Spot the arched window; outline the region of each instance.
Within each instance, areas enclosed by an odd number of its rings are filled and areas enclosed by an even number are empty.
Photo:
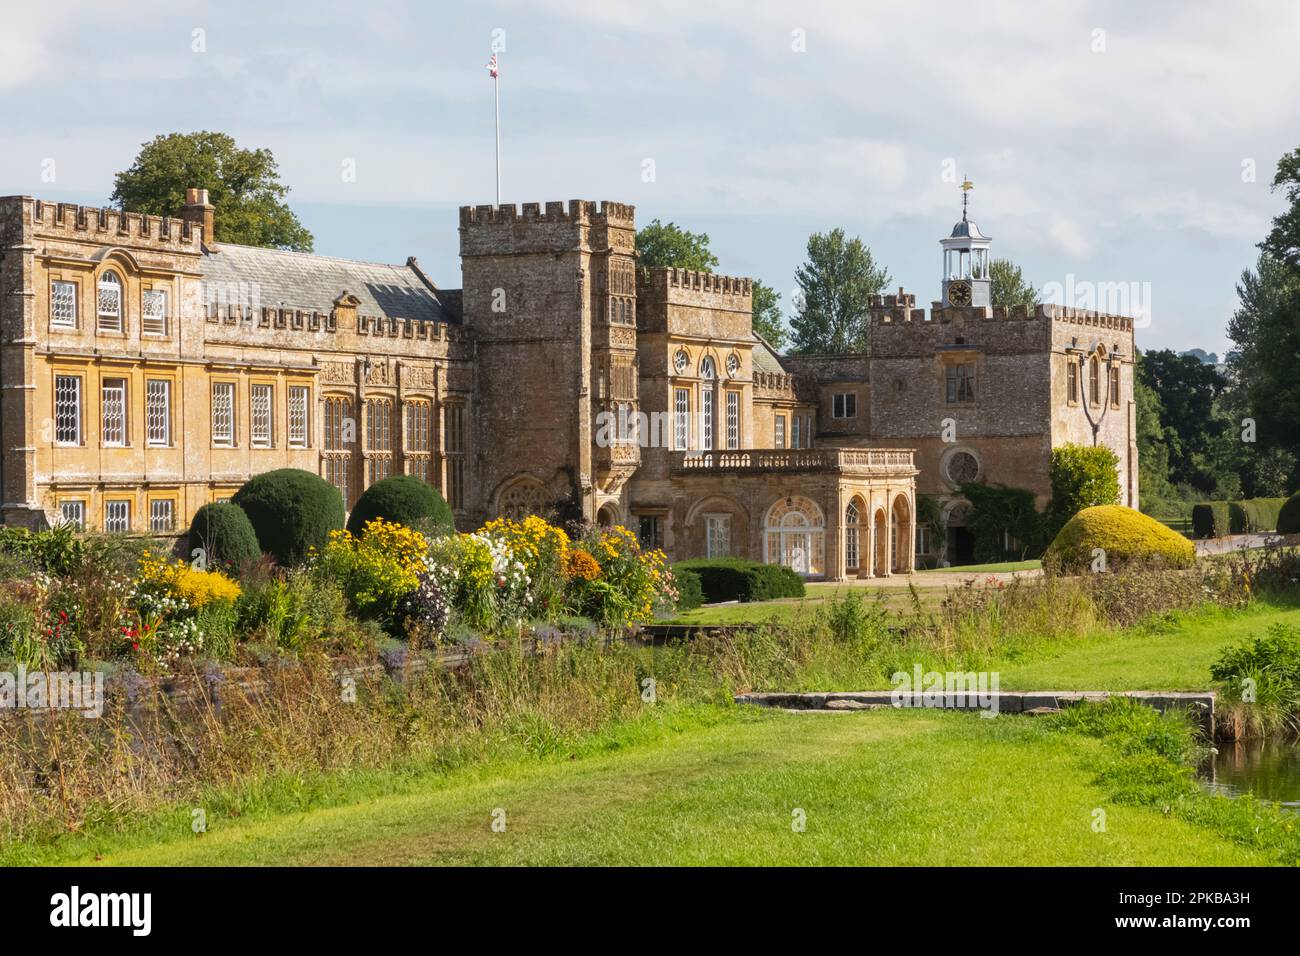
[[[1100,404],[1100,387],[1099,370],[1100,366],[1098,358],[1095,355],[1090,358],[1089,367],[1089,379],[1090,399],[1091,405],[1096,405]]]
[[[549,506],[549,498],[543,485],[534,478],[524,477],[512,484],[501,496],[498,512],[500,516],[520,521],[531,515],[544,516]],[[609,511],[607,506],[602,513]]]
[[[109,270],[103,273],[98,281],[97,299],[98,326],[100,330],[122,331],[122,283],[116,272]]]
[[[767,563],[784,564],[801,574],[812,575],[823,573],[825,522],[820,508],[812,501],[804,497],[792,496],[778,500],[769,510],[765,524],[765,558]]]
[[[715,390],[716,368],[712,357],[705,357],[700,364],[700,375],[705,381],[701,388],[701,449],[708,451],[713,450],[714,446]]]
[[[859,529],[860,515],[856,502],[850,502],[845,513],[845,570],[856,570],[859,566]]]

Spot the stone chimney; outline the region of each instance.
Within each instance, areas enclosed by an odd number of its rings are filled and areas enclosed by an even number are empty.
[[[202,232],[202,242],[211,247],[214,243],[214,223],[215,207],[209,202],[208,189],[190,188],[186,192],[186,202],[183,208],[182,219],[193,227],[198,227]]]

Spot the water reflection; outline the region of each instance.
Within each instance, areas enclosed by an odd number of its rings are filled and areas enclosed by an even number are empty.
[[[1300,812],[1300,744],[1294,739],[1269,739],[1238,742],[1217,743],[1218,751],[1202,769],[1202,774],[1211,790],[1230,796],[1236,796],[1249,792],[1261,799],[1273,801],[1288,809]]]

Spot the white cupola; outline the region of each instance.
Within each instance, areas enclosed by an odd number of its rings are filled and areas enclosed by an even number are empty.
[[[946,307],[983,307],[991,304],[991,289],[989,249],[991,239],[980,232],[976,223],[968,218],[968,195],[974,184],[967,179],[962,183],[963,197],[962,219],[953,226],[950,236],[941,240],[944,259],[942,306]]]

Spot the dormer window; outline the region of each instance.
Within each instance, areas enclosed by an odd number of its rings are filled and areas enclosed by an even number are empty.
[[[122,282],[114,271],[105,271],[99,279],[97,291],[97,303],[98,327],[100,331],[122,331]]]

